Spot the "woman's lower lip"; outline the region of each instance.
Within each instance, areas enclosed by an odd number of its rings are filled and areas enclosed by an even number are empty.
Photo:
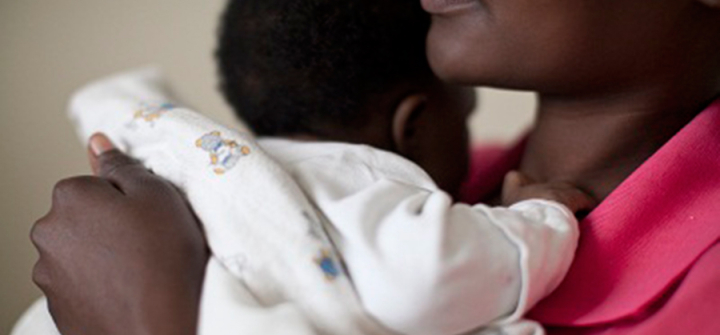
[[[445,14],[457,11],[466,9],[472,7],[478,3],[478,0],[421,0],[422,6],[424,10],[431,14]]]

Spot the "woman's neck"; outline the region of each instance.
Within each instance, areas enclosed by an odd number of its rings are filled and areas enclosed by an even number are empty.
[[[705,83],[699,81],[684,84],[658,85],[649,89],[590,98],[562,97],[541,94],[539,113],[535,129],[530,136],[520,170],[538,182],[563,181],[572,183],[583,189],[601,201],[606,197],[635,170],[695,117],[720,91],[720,86],[714,79]]]

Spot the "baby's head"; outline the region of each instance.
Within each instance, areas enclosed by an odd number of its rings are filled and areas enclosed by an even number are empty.
[[[431,19],[422,9],[419,0],[230,0],[221,28],[218,57],[223,93],[238,115],[260,136],[275,136],[366,144],[400,154],[422,166],[444,190],[454,193],[465,176],[468,158],[466,121],[475,104],[474,90],[444,84],[431,72],[425,53],[425,42]]]

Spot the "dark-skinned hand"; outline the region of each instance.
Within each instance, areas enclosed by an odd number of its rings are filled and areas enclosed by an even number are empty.
[[[521,173],[513,170],[506,175],[503,187],[502,198],[504,206],[508,206],[524,200],[536,199],[551,200],[562,204],[569,208],[573,213],[583,215],[589,212],[597,206],[597,200],[579,188],[567,182],[559,182],[537,183]]]
[[[207,247],[197,220],[182,196],[174,186],[150,172],[137,162],[115,149],[104,135],[95,135],[90,142],[90,161],[97,176],[76,177],[61,181],[54,188],[51,211],[34,225],[31,236],[40,256],[33,273],[33,279],[46,295],[51,313],[61,333],[68,335],[81,334],[132,334],[175,335],[196,333],[199,301],[208,255]]]

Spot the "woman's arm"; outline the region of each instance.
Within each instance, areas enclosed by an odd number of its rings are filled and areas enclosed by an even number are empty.
[[[195,217],[179,192],[169,183],[149,172],[138,163],[115,149],[105,136],[96,136],[90,142],[91,162],[98,177],[76,177],[59,182],[55,187],[51,211],[34,225],[31,237],[40,255],[32,278],[47,296],[51,313],[62,334],[196,334],[198,309],[208,252],[201,230]]]

